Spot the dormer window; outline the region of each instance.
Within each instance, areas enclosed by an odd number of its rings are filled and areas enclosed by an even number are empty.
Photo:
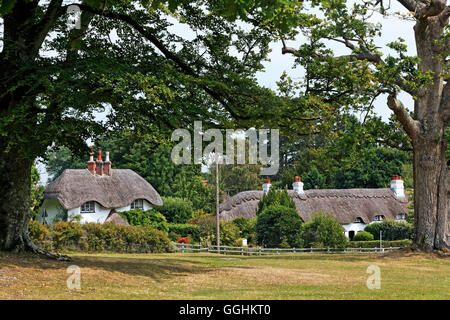
[[[143,203],[143,199],[138,199],[134,201],[131,203],[131,207],[132,211],[134,209],[139,209],[143,210],[144,208]]]
[[[374,217],[374,221],[380,222],[383,221],[384,217],[383,215],[377,215]]]
[[[95,203],[94,201],[90,201],[85,203],[81,206],[80,214],[81,213],[95,213]]]
[[[403,214],[397,214],[395,218],[397,220],[405,220],[406,216],[406,215],[402,213]]]
[[[363,223],[363,222],[362,218],[359,217],[355,219],[357,220],[354,221],[354,223]]]

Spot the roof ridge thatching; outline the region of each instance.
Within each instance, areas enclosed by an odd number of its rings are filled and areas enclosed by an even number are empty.
[[[61,205],[66,209],[76,208],[89,201],[95,201],[106,208],[118,208],[126,206],[130,204],[137,199],[145,199],[151,204],[158,206],[163,204],[160,196],[156,190],[146,180],[130,169],[111,169],[111,175],[104,175],[100,176],[91,174],[87,169],[66,169],[60,176],[48,185],[44,191],[44,199],[58,199]]]

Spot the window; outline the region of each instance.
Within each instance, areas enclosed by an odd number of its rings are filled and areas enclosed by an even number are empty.
[[[141,209],[145,208],[143,206],[143,201],[142,199],[138,199],[134,201],[131,204],[131,209]]]
[[[384,217],[383,215],[377,215],[374,217],[374,221],[383,221]]]
[[[355,219],[357,220],[354,221],[354,223],[363,223],[363,220],[359,217]]]
[[[94,213],[95,211],[95,203],[94,201],[90,201],[85,203],[81,206],[81,208],[80,212],[83,213]]]
[[[405,220],[406,216],[406,215],[402,213],[403,214],[397,214],[395,219],[398,220]]]

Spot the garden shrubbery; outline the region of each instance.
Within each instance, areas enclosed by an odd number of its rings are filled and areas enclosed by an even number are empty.
[[[170,252],[172,248],[170,240],[165,232],[153,228],[149,226],[122,226],[110,223],[102,224],[93,223],[81,224],[74,222],[61,222],[57,223],[53,226],[44,225],[35,221],[31,221],[29,225],[29,233],[32,240],[42,248],[53,251],[107,251],[129,253]]]
[[[374,236],[370,233],[366,231],[360,231],[353,237],[352,241],[370,241],[374,240]]]
[[[162,206],[157,208],[158,211],[164,215],[169,223],[185,223],[192,218],[193,214],[193,205],[191,201],[186,199],[173,197],[162,197],[163,202]]]
[[[258,216],[256,224],[257,240],[258,244],[262,245],[265,247],[284,247],[288,246],[293,247],[301,247],[302,245],[301,233],[302,227],[302,220],[295,208],[283,206],[277,204],[275,205],[271,205],[265,208]]]
[[[199,242],[200,240],[200,231],[198,226],[193,224],[183,224],[169,223],[168,225],[169,231],[168,236],[169,234],[169,238],[173,241],[177,241],[178,236],[179,237],[189,237],[190,243],[195,242]]]
[[[385,219],[380,223],[373,223],[366,226],[364,231],[371,233],[374,237],[375,241],[380,239],[380,230],[382,233],[382,239],[389,241],[397,240],[412,239],[414,234],[413,225],[409,223],[404,221],[398,221]]]
[[[127,221],[130,225],[135,226],[149,226],[167,233],[169,230],[167,221],[164,215],[154,209],[143,211],[140,209],[134,209],[129,211],[119,212],[119,215]]]
[[[305,247],[334,248],[343,248],[349,243],[344,233],[344,229],[334,216],[322,212],[318,212],[312,216],[312,221],[304,224],[303,223],[302,234],[303,243]]]

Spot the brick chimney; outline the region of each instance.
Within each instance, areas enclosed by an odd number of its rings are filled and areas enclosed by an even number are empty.
[[[265,181],[265,182],[262,186],[262,188],[265,194],[267,194],[269,191],[271,186],[270,179],[266,178]]]
[[[402,176],[394,175],[392,181],[391,179],[390,188],[394,193],[397,198],[405,198],[404,187],[404,182],[401,177]]]
[[[292,184],[293,188],[293,190],[297,192],[297,194],[304,194],[303,186],[304,184],[305,183],[301,182],[301,178],[298,176],[295,177],[295,182]]]
[[[95,175],[96,165],[96,164],[93,159],[93,146],[91,146],[91,150],[89,154],[90,155],[89,160],[87,163],[87,167],[89,172],[94,175]]]
[[[109,158],[109,152],[105,152],[105,160],[103,164],[103,174],[110,176],[111,174],[111,162]]]
[[[103,175],[103,163],[101,153],[101,148],[99,145],[98,150],[98,158],[96,162],[96,174],[100,176]]]

